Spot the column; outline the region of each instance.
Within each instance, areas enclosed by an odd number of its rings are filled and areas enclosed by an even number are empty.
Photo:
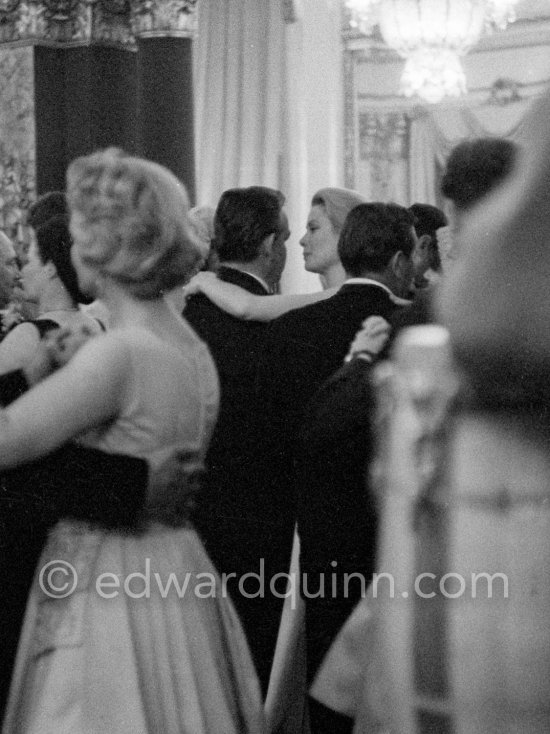
[[[129,0],[0,0],[0,169],[0,228],[22,245],[27,238],[24,223],[26,210],[36,196],[49,190],[64,188],[66,166],[75,157],[101,147],[113,145],[133,150],[136,142],[135,43],[131,32]]]
[[[195,174],[192,46],[196,28],[196,0],[132,0],[132,23],[137,46],[137,141],[139,153],[169,168],[185,183],[191,200],[195,199]]]

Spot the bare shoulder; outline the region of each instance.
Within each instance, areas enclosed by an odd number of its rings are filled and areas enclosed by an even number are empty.
[[[0,345],[0,374],[14,369],[18,369],[25,365],[34,353],[40,342],[40,334],[36,326],[32,323],[28,322],[24,322],[11,330],[2,341]]]
[[[103,332],[90,339],[80,348],[71,361],[74,368],[91,372],[105,371],[114,372],[119,372],[127,368],[131,359],[131,349],[127,342],[115,332]]]
[[[2,348],[8,347],[12,347],[19,344],[38,342],[40,338],[40,334],[38,329],[33,322],[26,321],[19,324],[9,331],[2,341]]]

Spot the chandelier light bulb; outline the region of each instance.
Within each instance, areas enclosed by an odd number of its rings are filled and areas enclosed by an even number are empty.
[[[490,26],[500,29],[504,29],[509,23],[513,23],[516,19],[515,7],[517,0],[487,0],[487,20]]]
[[[466,93],[466,77],[459,57],[454,51],[447,49],[426,49],[419,49],[410,55],[406,61],[400,84],[400,93],[408,97],[417,96],[434,105],[447,97],[459,97]]]
[[[350,14],[350,23],[368,36],[377,24],[386,44],[398,52],[406,61],[401,84],[401,93],[411,96],[416,94],[430,102],[437,102],[448,96],[455,97],[466,92],[465,76],[460,60],[478,41],[485,30],[505,27],[516,19],[514,9],[517,0],[344,0]]]

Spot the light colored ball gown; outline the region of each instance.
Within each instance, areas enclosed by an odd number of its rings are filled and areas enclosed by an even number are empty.
[[[152,522],[140,533],[108,530],[65,519],[52,530],[42,556],[28,604],[3,730],[4,734],[254,734],[263,732],[262,708],[257,680],[239,620],[195,531],[183,522],[178,528]],[[175,451],[187,450],[191,462],[201,464],[216,420],[218,401],[217,374],[207,349],[190,328],[186,327],[185,348],[169,346],[144,328],[111,330],[130,352],[131,374],[123,400],[124,407],[117,419],[78,438],[83,445],[144,458],[154,467]],[[72,565],[78,578],[73,594],[53,599],[40,588],[40,569],[51,562],[50,571],[59,560]],[[50,578],[57,589],[74,579],[68,566]],[[105,584],[98,592],[98,578]]]

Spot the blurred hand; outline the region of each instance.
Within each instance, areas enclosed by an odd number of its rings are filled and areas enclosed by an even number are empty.
[[[387,343],[391,329],[390,325],[386,320],[379,316],[371,316],[364,321],[362,325],[362,329],[357,333],[351,345],[348,355],[350,358],[359,353],[367,353],[373,357],[379,354],[379,353]]]
[[[35,384],[69,362],[74,355],[94,334],[88,326],[81,326],[76,328],[65,327],[48,331],[41,340],[30,362],[23,367],[29,385]]]
[[[71,328],[65,327],[46,334],[43,339],[52,356],[53,361],[56,369],[67,364],[74,355],[95,333],[87,326],[84,325],[77,328]]]
[[[200,271],[189,280],[187,284],[183,288],[183,294],[186,299],[190,296],[198,293],[203,292],[203,285],[206,284],[212,283],[217,277],[215,273],[210,271]]]
[[[195,501],[201,487],[201,477],[204,471],[203,466],[197,460],[196,455],[183,451],[171,455],[159,467],[150,469],[146,509],[146,520],[155,521],[174,526],[183,526],[188,522],[195,506]]]

